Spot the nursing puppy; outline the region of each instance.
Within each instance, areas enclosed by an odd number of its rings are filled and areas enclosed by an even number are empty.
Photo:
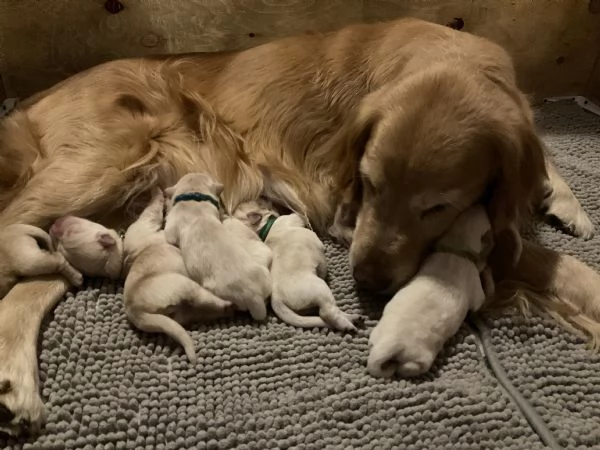
[[[60,273],[76,286],[82,285],[83,279],[82,274],[71,265],[62,254],[54,251],[50,236],[40,228],[23,224],[14,224],[6,227],[0,231],[0,298],[4,297],[12,288],[18,282],[19,278]]]
[[[164,207],[164,197],[161,190],[156,190],[149,205],[128,229],[125,235],[124,244],[128,274],[124,286],[125,311],[128,318],[139,329],[148,332],[160,332],[166,334],[183,346],[187,356],[192,363],[196,363],[196,355],[192,339],[182,325],[198,320],[212,319],[229,315],[232,311],[231,303],[220,299],[189,278],[179,249],[167,243],[163,229]]]
[[[49,231],[54,247],[59,252],[75,267],[87,276],[106,277],[115,280],[120,278],[122,269],[123,255],[123,243],[121,238],[115,230],[109,229],[97,223],[82,218],[71,216],[66,216],[58,219],[54,222]]]
[[[390,377],[396,374],[407,377],[420,375],[428,371],[445,342],[457,332],[469,310],[475,311],[479,309],[487,296],[493,292],[493,281],[486,265],[486,258],[492,246],[491,226],[484,208],[476,205],[462,213],[437,243],[433,253],[426,259],[416,277],[397,293],[385,307],[382,318],[372,332],[369,342],[371,348],[367,366],[369,372],[376,377]]]
[[[246,249],[247,240],[232,232],[222,224],[218,198],[224,188],[221,184],[202,172],[184,175],[176,185],[168,189],[167,193],[171,198],[170,209],[167,215],[165,230],[167,241],[181,249],[185,266],[191,278],[201,284],[216,295],[235,304],[240,310],[248,310],[255,320],[264,320],[266,316],[266,301],[271,292],[271,279],[268,269],[251,255]]]
[[[271,275],[273,282],[271,301],[272,308],[278,317],[288,324],[299,327],[328,327],[343,331],[356,331],[353,322],[359,317],[344,313],[337,306],[333,295],[326,282],[327,266],[323,243],[314,232],[306,228],[304,220],[297,214],[279,216],[265,199],[241,204],[235,212],[235,216],[248,226],[257,232],[274,253],[271,268]],[[296,313],[311,308],[319,308],[319,316],[303,316]]]
[[[265,244],[255,232],[251,229],[241,220],[234,216],[228,216],[223,220],[223,224],[229,233],[234,234],[240,239],[244,241],[243,247],[257,263],[264,267],[269,271],[272,264],[272,252],[268,245]]]

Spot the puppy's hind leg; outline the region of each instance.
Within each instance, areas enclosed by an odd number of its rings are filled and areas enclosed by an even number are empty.
[[[315,281],[315,285],[319,284],[318,291],[319,314],[322,319],[326,323],[332,328],[341,331],[357,331],[354,323],[360,321],[360,316],[347,314],[340,310],[330,289],[322,279],[318,278],[318,282]]]
[[[164,202],[165,202],[163,193],[159,188],[155,188],[152,193],[152,197],[149,203],[139,216],[137,220],[128,227],[125,237],[125,241],[126,247],[131,244],[135,245],[139,241],[144,241],[147,236],[161,230],[163,226],[164,214]]]
[[[184,277],[180,286],[182,298],[188,300],[197,311],[196,317],[211,320],[231,315],[235,308],[233,304],[218,297],[192,280]]]

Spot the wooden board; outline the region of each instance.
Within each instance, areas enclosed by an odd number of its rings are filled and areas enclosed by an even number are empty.
[[[505,46],[514,56],[523,87],[538,96],[583,93],[588,82],[600,47],[600,15],[592,12],[594,0],[291,0],[121,0],[125,9],[115,14],[106,11],[105,0],[0,0],[0,70],[7,95],[24,97],[83,69],[104,61],[121,57],[165,53],[226,50],[246,48],[280,37],[308,31],[332,30],[353,22],[383,20],[410,15],[442,23],[461,18],[464,22],[464,30],[485,36]]]
[[[600,105],[600,52],[599,50],[594,67],[590,75],[584,94],[588,97],[598,105]]]

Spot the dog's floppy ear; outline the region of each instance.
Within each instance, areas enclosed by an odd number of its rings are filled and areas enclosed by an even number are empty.
[[[335,216],[335,222],[344,227],[354,227],[362,199],[362,184],[359,169],[360,162],[373,135],[376,126],[379,120],[379,115],[373,105],[375,98],[367,98],[356,112],[355,118],[351,121],[346,133],[345,140],[346,158],[350,159],[351,165],[348,169],[346,187],[341,194],[341,196]]]
[[[499,168],[488,207],[488,212],[498,247],[502,247],[503,254],[508,255],[508,263],[514,266],[519,261],[522,250],[522,243],[520,235],[520,227],[523,218],[531,213],[534,201],[539,196],[546,174],[543,145],[530,124],[521,127],[517,132],[505,131],[497,137],[495,145],[499,161]]]

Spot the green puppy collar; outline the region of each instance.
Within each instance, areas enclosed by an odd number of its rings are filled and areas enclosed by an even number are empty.
[[[173,201],[173,206],[179,202],[184,201],[193,201],[200,202],[207,201],[211,203],[219,210],[219,203],[218,199],[217,199],[212,196],[198,192],[192,192],[188,193],[181,194],[176,196]]]
[[[260,238],[263,242],[265,241],[274,223],[277,219],[277,216],[271,215],[270,215],[267,220],[266,224],[258,230],[258,234]]]

